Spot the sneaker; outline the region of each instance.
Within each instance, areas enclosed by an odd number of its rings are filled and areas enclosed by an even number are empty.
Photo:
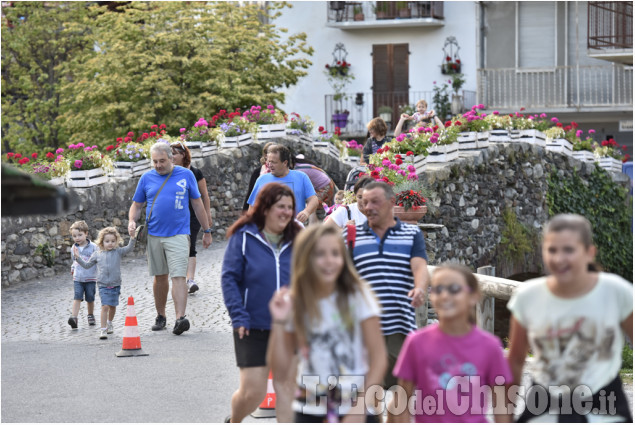
[[[68,324],[70,325],[72,329],[77,329],[78,325],[78,322],[76,317],[71,316],[68,320]]]
[[[107,333],[109,334],[113,334],[114,332],[114,328],[113,323],[108,323],[107,326]]]
[[[188,319],[184,316],[181,316],[180,318],[175,321],[173,332],[175,335],[179,335],[188,330],[189,330],[190,326]]]
[[[229,415],[225,418],[224,423],[231,423],[231,416]]]
[[[166,328],[166,321],[167,323],[166,317],[161,315],[157,315],[155,322],[155,325],[151,326],[153,331],[158,331],[162,330]]]
[[[189,279],[187,282],[187,283],[189,287],[189,291],[187,291],[191,294],[199,290],[199,288],[197,284],[195,283],[193,279]]]
[[[89,326],[94,326],[96,324],[94,315],[90,314],[87,317]]]
[[[100,340],[104,340],[108,338],[107,335],[107,329],[101,329],[99,338]]]

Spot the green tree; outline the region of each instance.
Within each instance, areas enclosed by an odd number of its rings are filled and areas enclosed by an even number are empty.
[[[88,27],[75,24],[71,29],[67,23],[72,22],[82,22],[86,12],[84,2],[3,2],[2,12],[4,16],[1,35],[2,47],[2,146],[4,152],[19,149],[26,151],[43,150],[47,147],[55,147],[60,136],[63,132],[57,119],[60,112],[60,98],[59,87],[64,75],[60,65],[89,47],[86,36]]]
[[[289,6],[284,3],[269,4],[266,9],[254,4],[239,5],[232,2],[132,2],[118,7],[115,13],[103,13],[103,7],[92,6],[87,19],[93,26],[92,38],[97,48],[85,55],[72,58],[67,64],[68,74],[73,77],[62,86],[62,105],[64,109],[61,122],[70,135],[70,142],[86,141],[100,145],[109,144],[129,130],[142,131],[157,123],[166,123],[171,132],[193,124],[198,117],[208,117],[220,109],[245,108],[254,104],[275,104],[284,100],[284,95],[277,90],[296,83],[311,63],[305,56],[313,54],[313,49],[306,45],[306,34],[285,35],[286,30],[264,22],[278,17],[280,8]]]

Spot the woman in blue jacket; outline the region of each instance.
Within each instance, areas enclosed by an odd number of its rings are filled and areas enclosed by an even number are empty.
[[[224,256],[221,281],[224,300],[232,322],[234,342],[237,364],[240,369],[240,385],[232,397],[230,422],[239,422],[257,408],[266,396],[269,369],[266,364],[266,354],[271,325],[271,318],[268,306],[269,301],[278,289],[289,284],[293,240],[302,227],[295,220],[295,202],[293,191],[285,185],[269,182],[259,193],[252,213],[239,218],[227,231],[228,245]],[[281,409],[277,409],[277,413],[283,413],[286,403],[280,399],[287,391],[283,388],[275,388]],[[281,418],[287,423],[290,418]]]

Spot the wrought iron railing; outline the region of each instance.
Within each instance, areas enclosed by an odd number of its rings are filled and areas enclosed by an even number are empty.
[[[633,106],[633,67],[616,64],[605,66],[573,66],[544,69],[518,68],[492,69],[478,69],[478,83],[479,102],[484,104],[487,109],[499,108],[503,109],[536,108],[564,108]]]
[[[384,1],[330,1],[326,2],[327,12],[327,22],[334,22],[365,21],[373,20],[427,18],[444,19],[443,14],[444,10],[442,1],[404,1],[400,2]]]
[[[629,1],[590,1],[588,4],[588,48],[593,49],[632,49],[633,45],[633,3]]]
[[[380,116],[378,110],[381,106],[388,106],[392,107],[391,119],[389,123],[389,132],[393,130],[399,119],[401,106],[408,105],[414,107],[417,101],[424,99],[428,104],[428,109],[435,109],[432,91],[402,91],[398,92],[375,93],[371,92],[355,93],[346,93],[340,100],[335,100],[335,95],[325,95],[325,114],[323,123],[315,123],[319,126],[323,125],[328,131],[333,131],[336,125],[333,118],[333,114],[348,110],[348,120],[344,131],[353,133],[366,132],[366,124],[374,117]],[[468,110],[476,103],[476,92],[464,90],[461,91],[463,102],[463,110]]]

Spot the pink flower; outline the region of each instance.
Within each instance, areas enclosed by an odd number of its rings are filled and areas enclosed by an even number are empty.
[[[396,140],[399,142],[401,142],[405,139],[406,135],[403,133],[398,136],[397,136]]]
[[[398,165],[394,164],[390,164],[389,167],[391,170],[395,171],[400,169]]]
[[[86,146],[84,144],[80,142],[80,143],[76,145],[79,149],[80,146],[82,148]]]
[[[547,114],[545,113],[541,113],[540,116],[540,118],[546,118],[547,116]]]
[[[552,117],[551,120],[553,123],[557,123],[559,121],[557,117]]]
[[[499,111],[493,111],[492,114],[495,115],[499,115]]]
[[[382,165],[386,167],[390,166],[391,165],[391,161],[389,159],[385,159],[382,161]]]
[[[478,107],[476,108],[480,109],[484,109],[484,105],[482,104],[480,104],[476,106]]]
[[[587,132],[590,134],[594,134],[596,131],[593,129],[591,129]]]
[[[74,166],[79,169],[80,168],[81,168],[83,163],[82,162],[81,160],[77,160],[74,162]]]
[[[406,176],[407,173],[406,170],[400,169],[397,173],[403,176]]]
[[[69,149],[77,149],[77,146],[73,144],[71,144],[70,146],[69,144]]]
[[[181,128],[180,131],[180,133],[185,133],[187,131],[186,128]]]
[[[415,172],[416,169],[414,165],[410,164],[407,166],[407,170],[412,173]]]
[[[407,179],[408,180],[418,180],[418,175],[416,173],[412,172],[408,174]]]
[[[576,137],[582,137],[580,136],[584,133],[583,132],[582,130],[577,130],[576,133]]]
[[[60,154],[64,152],[64,149],[62,148],[58,148],[55,152],[56,154]]]
[[[272,105],[267,105],[267,109],[274,109],[274,106]]]

